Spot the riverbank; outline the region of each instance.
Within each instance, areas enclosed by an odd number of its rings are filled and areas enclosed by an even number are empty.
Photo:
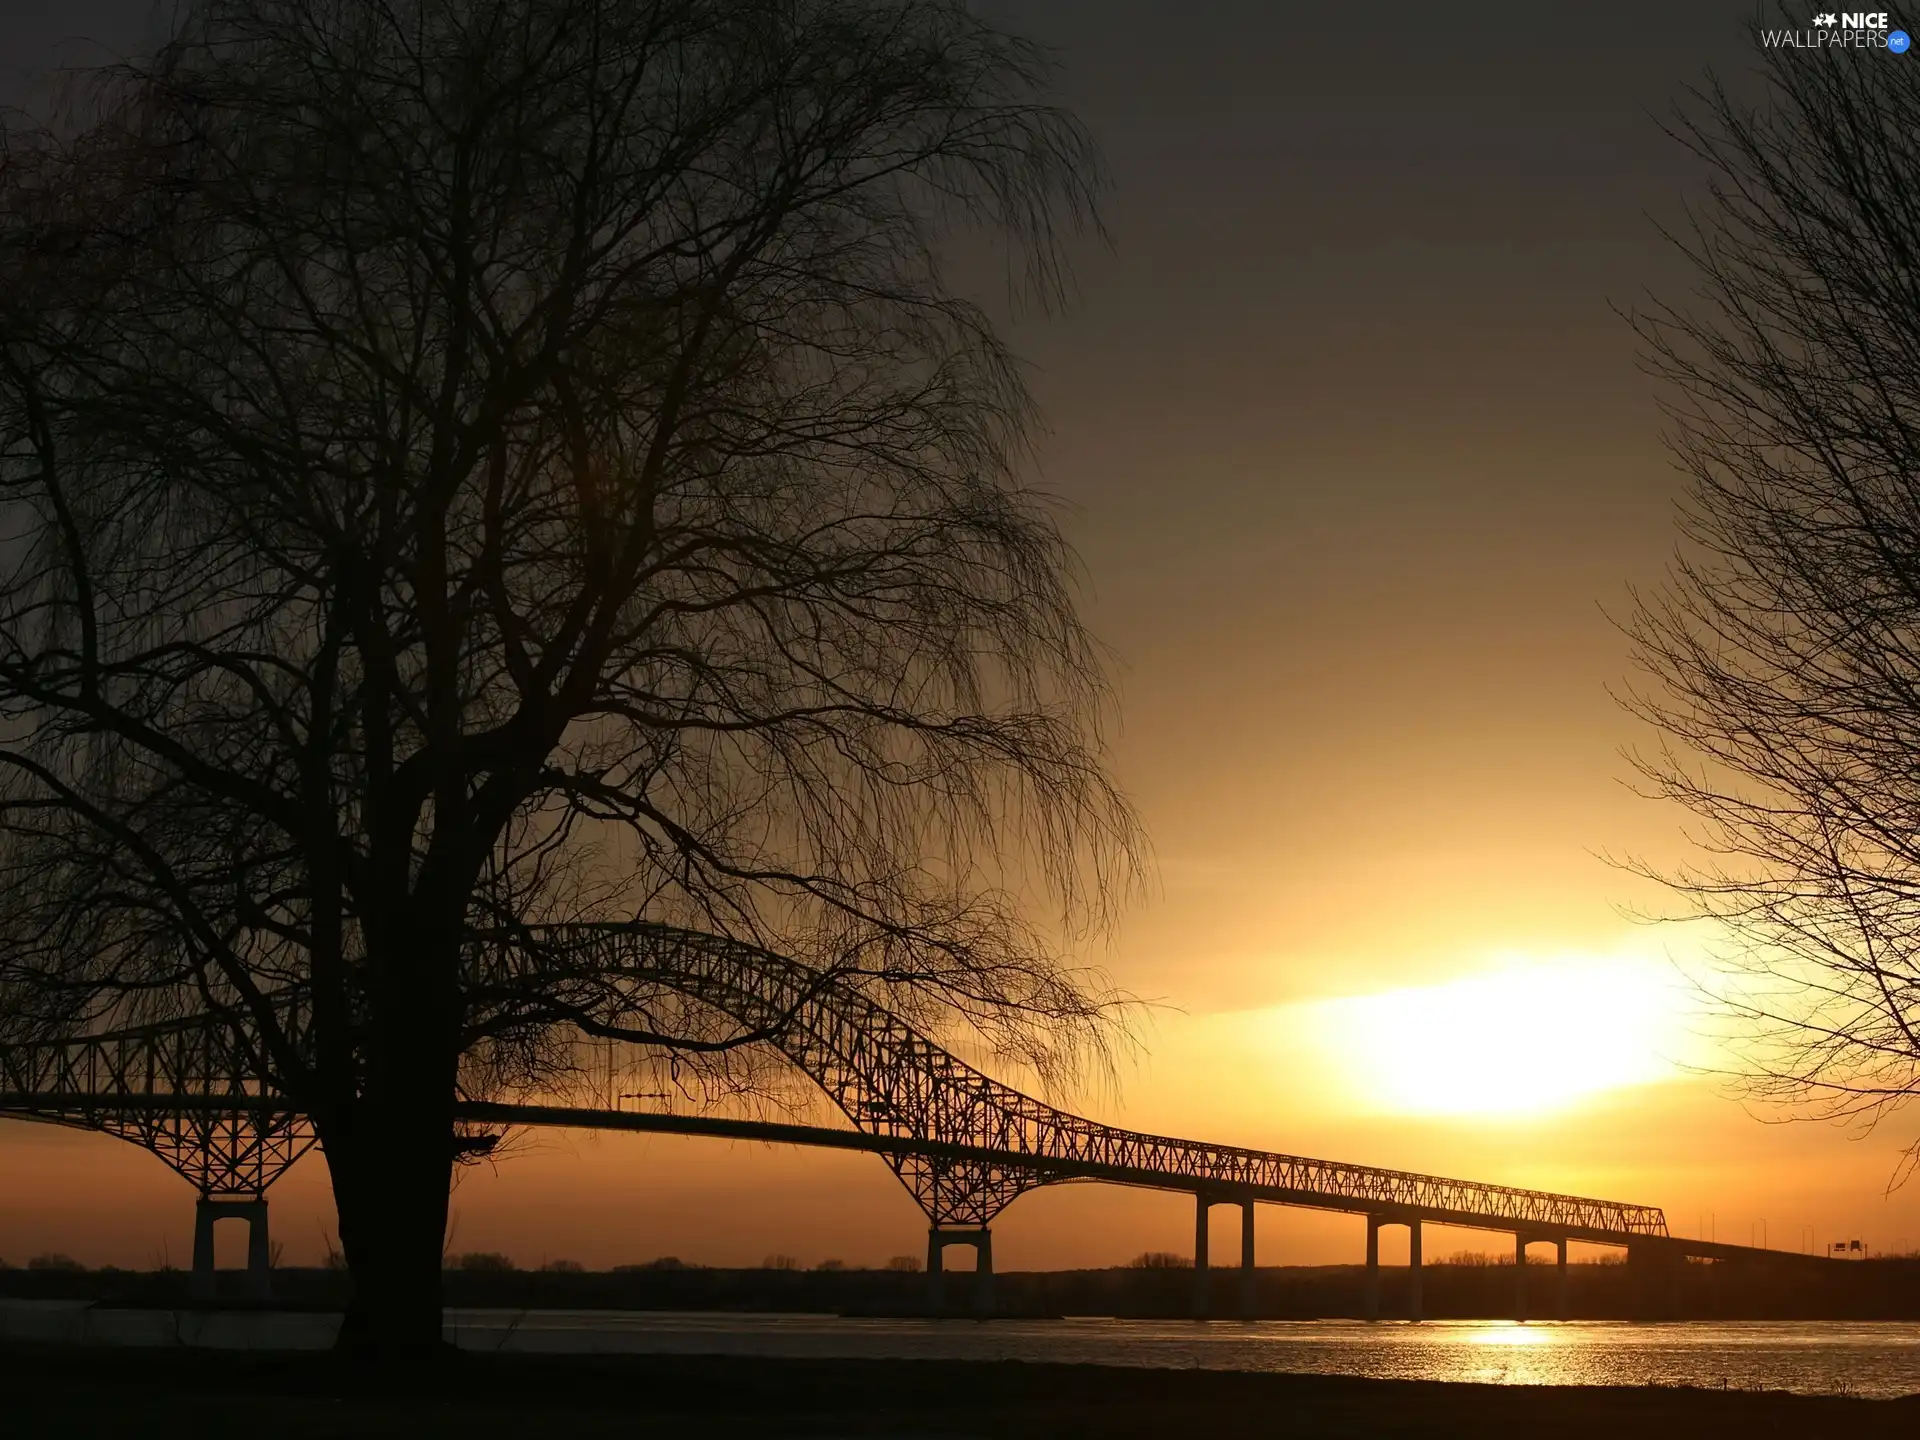
[[[833,1360],[697,1356],[468,1358],[408,1394],[380,1393],[327,1357],[209,1355],[168,1351],[100,1352],[59,1347],[0,1347],[0,1376],[8,1425],[37,1439],[170,1432],[186,1413],[198,1440],[329,1437],[626,1437],[650,1425],[697,1426],[701,1436],[1069,1436],[1140,1440],[1193,1432],[1293,1440],[1388,1436],[1412,1440],[1541,1436],[1603,1440],[1751,1440],[1756,1433],[1814,1436],[1898,1433],[1920,1422],[1920,1399],[1885,1401],[1686,1389],[1464,1385],[1427,1382],[1001,1362]]]
[[[906,1316],[928,1314],[932,1296],[926,1274],[886,1269],[711,1268],[658,1262],[610,1271],[451,1269],[444,1279],[449,1307],[542,1310],[691,1311]],[[1654,1318],[1708,1320],[1920,1321],[1920,1262],[1906,1257],[1813,1265],[1786,1256],[1777,1263],[1685,1264],[1668,1273],[1653,1294],[1659,1309],[1647,1312],[1648,1294],[1622,1264],[1574,1264],[1568,1270],[1567,1318],[1599,1320]],[[1034,1319],[1095,1315],[1135,1319],[1185,1318],[1194,1314],[1195,1276],[1191,1268],[1132,1267],[1001,1273],[992,1278],[991,1309],[997,1316]],[[0,1299],[79,1300],[116,1307],[179,1309],[196,1303],[189,1275],[177,1270],[148,1272],[41,1268],[0,1270]],[[1366,1275],[1360,1266],[1260,1267],[1253,1276],[1253,1318],[1276,1320],[1363,1318]],[[1516,1278],[1512,1264],[1438,1264],[1422,1269],[1422,1313],[1426,1319],[1509,1319],[1517,1315]],[[351,1289],[343,1271],[284,1267],[272,1275],[272,1306],[284,1310],[339,1311]],[[1526,1311],[1535,1318],[1556,1316],[1560,1299],[1554,1266],[1528,1266]],[[1208,1274],[1212,1315],[1241,1315],[1240,1274],[1223,1266]],[[974,1275],[961,1270],[942,1277],[945,1312],[969,1316],[979,1310]],[[1381,1270],[1380,1318],[1407,1314],[1409,1279],[1404,1265]],[[225,1271],[218,1278],[222,1306],[248,1304],[247,1276]]]

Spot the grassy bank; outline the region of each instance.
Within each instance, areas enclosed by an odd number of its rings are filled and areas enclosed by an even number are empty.
[[[125,1352],[105,1366],[99,1352],[0,1349],[0,1430],[50,1440],[54,1437],[172,1433],[187,1415],[197,1440],[328,1437],[611,1437],[658,1431],[715,1437],[792,1435],[1160,1437],[1193,1433],[1269,1437],[1555,1437],[1662,1440],[1899,1433],[1920,1422],[1920,1403],[1684,1390],[1472,1386],[1325,1377],[1001,1363],[652,1357],[564,1360],[494,1357],[465,1364],[406,1395],[373,1392],[328,1360]]]

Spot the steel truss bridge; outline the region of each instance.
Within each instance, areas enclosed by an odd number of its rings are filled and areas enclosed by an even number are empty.
[[[970,1244],[977,1255],[976,1301],[990,1305],[991,1223],[1012,1200],[1036,1186],[1091,1180],[1195,1195],[1197,1306],[1206,1306],[1207,1214],[1217,1204],[1242,1207],[1242,1304],[1251,1301],[1253,1208],[1262,1202],[1367,1216],[1368,1304],[1378,1312],[1377,1231],[1385,1225],[1410,1227],[1412,1306],[1417,1316],[1422,1224],[1510,1231],[1522,1260],[1530,1242],[1557,1245],[1563,1296],[1568,1241],[1627,1247],[1633,1258],[1780,1254],[1672,1238],[1657,1207],[1481,1183],[1137,1132],[1095,1122],[1034,1099],[965,1063],[841,977],[727,938],[640,922],[531,931],[529,944],[488,949],[479,962],[479,982],[565,984],[571,976],[667,990],[711,1008],[771,1044],[822,1090],[849,1122],[845,1128],[627,1110],[532,1103],[464,1102],[457,1117],[474,1123],[672,1132],[868,1151],[882,1156],[929,1218],[929,1270],[937,1288],[945,1245]],[[195,1274],[212,1284],[212,1223],[228,1215],[250,1222],[250,1269],[263,1289],[266,1278],[266,1191],[317,1139],[309,1117],[256,1073],[253,1020],[236,1012],[0,1048],[0,1115],[107,1132],[151,1150],[199,1189]],[[290,989],[274,998],[291,1035],[304,1029],[306,994]]]

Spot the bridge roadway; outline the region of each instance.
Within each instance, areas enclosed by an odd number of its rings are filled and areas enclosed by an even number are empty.
[[[1378,1311],[1378,1230],[1408,1225],[1416,1313],[1423,1224],[1510,1231],[1522,1258],[1529,1243],[1555,1244],[1563,1282],[1569,1240],[1627,1247],[1632,1262],[1785,1254],[1671,1238],[1660,1209],[1145,1134],[1106,1126],[1042,1103],[981,1073],[918,1032],[846,980],[722,937],[646,924],[540,931],[525,951],[488,957],[471,979],[477,991],[572,983],[672,991],[712,1007],[770,1042],[823,1090],[852,1124],[850,1129],[519,1102],[468,1102],[460,1113],[469,1122],[663,1131],[862,1150],[882,1155],[929,1217],[929,1269],[937,1285],[947,1244],[970,1245],[984,1276],[992,1274],[990,1222],[1013,1198],[1038,1185],[1093,1180],[1195,1194],[1196,1305],[1206,1306],[1209,1211],[1218,1204],[1242,1209],[1242,1304],[1251,1296],[1254,1206],[1260,1201],[1366,1215],[1370,1310]],[[0,1113],[113,1133],[153,1150],[201,1190],[195,1266],[210,1278],[213,1222],[228,1215],[249,1222],[254,1255],[265,1256],[265,1191],[316,1139],[299,1107],[253,1073],[261,1048],[245,1016],[227,1013],[0,1049]],[[275,998],[276,1015],[288,1034],[306,1033],[305,993],[293,989]]]

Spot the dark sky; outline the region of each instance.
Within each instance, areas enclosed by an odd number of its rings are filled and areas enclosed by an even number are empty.
[[[1259,1084],[1246,1077],[1265,1021],[1205,1028],[1211,1018],[1485,976],[1493,957],[1605,957],[1633,938],[1619,907],[1642,897],[1598,852],[1676,853],[1676,818],[1626,793],[1619,750],[1636,732],[1606,692],[1626,676],[1626,647],[1605,616],[1666,563],[1676,478],[1659,444],[1660,418],[1617,307],[1685,292],[1689,280],[1654,223],[1678,223],[1701,178],[1656,122],[1710,65],[1738,80],[1758,61],[1744,30],[1752,0],[1661,3],[1283,4],[1270,0],[995,0],[991,12],[1064,53],[1063,92],[1106,149],[1114,249],[1086,248],[1072,313],[1017,328],[1051,426],[1039,480],[1069,501],[1095,628],[1119,655],[1123,703],[1116,761],[1155,842],[1159,882],[1103,956],[1125,983],[1187,1010],[1151,1033],[1122,1118],[1227,1138],[1657,1201],[1772,1217],[1920,1235],[1920,1222],[1845,1208],[1883,1185],[1893,1143],[1820,1154],[1782,1169],[1774,1133],[1675,1080],[1585,1125],[1496,1132],[1362,1118],[1341,1109],[1337,1081],[1276,1050]],[[909,1213],[883,1215],[902,1235],[874,1241],[880,1180],[812,1158],[781,1170],[802,1235],[739,1243],[861,1259],[913,1248]],[[594,1233],[589,1208],[617,1201],[565,1161],[511,1172],[512,1202],[470,1191],[461,1248],[525,1249],[557,1215]],[[749,1154],[708,1171],[651,1168],[659,1251],[726,1259],[726,1205],[748,1206],[767,1174]],[[70,37],[135,44],[146,0],[0,0],[0,74],[15,86]],[[1033,1199],[1009,1261],[1107,1263],[1150,1243],[1113,1235],[1117,1201]],[[10,1190],[0,1164],[0,1236],[56,1234],[92,1158]],[[582,1260],[628,1257],[580,1240]]]
[[[1629,328],[1610,308],[1689,283],[1649,215],[1674,222],[1698,176],[1656,121],[1709,65],[1736,76],[1754,67],[1738,4],[1370,6],[1108,3],[1010,5],[1004,12],[1067,55],[1066,95],[1104,143],[1115,177],[1113,254],[1089,256],[1077,313],[1026,338],[1055,433],[1045,479],[1081,507],[1075,527],[1097,591],[1094,620],[1127,661],[1124,760],[1159,845],[1165,896],[1129,928],[1124,955],[1158,980],[1157,956],[1182,955],[1160,984],[1196,1004],[1241,1003],[1324,988],[1321,961],[1363,965],[1379,983],[1488,944],[1551,946],[1589,941],[1615,925],[1621,881],[1590,852],[1664,845],[1669,826],[1622,792],[1615,749],[1632,734],[1602,688],[1624,673],[1624,647],[1600,611],[1665,563],[1674,483]]]
[[[1073,313],[1018,330],[1052,428],[1040,480],[1074,505],[1071,530],[1088,563],[1091,619],[1123,662],[1122,776],[1140,801],[1160,858],[1160,889],[1105,958],[1136,988],[1207,1009],[1326,991],[1323,970],[1388,984],[1490,947],[1593,943],[1616,927],[1622,880],[1592,853],[1664,846],[1673,826],[1624,794],[1616,750],[1633,733],[1603,688],[1623,677],[1625,648],[1602,614],[1665,562],[1674,482],[1627,325],[1609,308],[1688,283],[1650,216],[1673,223],[1696,176],[1656,122],[1706,69],[1751,72],[1750,0],[1612,4],[1280,4],[1265,0],[993,0],[991,14],[1060,50],[1065,98],[1102,142],[1113,176],[1111,253],[1086,246]],[[0,75],[11,75],[132,45],[172,0],[0,0]]]

